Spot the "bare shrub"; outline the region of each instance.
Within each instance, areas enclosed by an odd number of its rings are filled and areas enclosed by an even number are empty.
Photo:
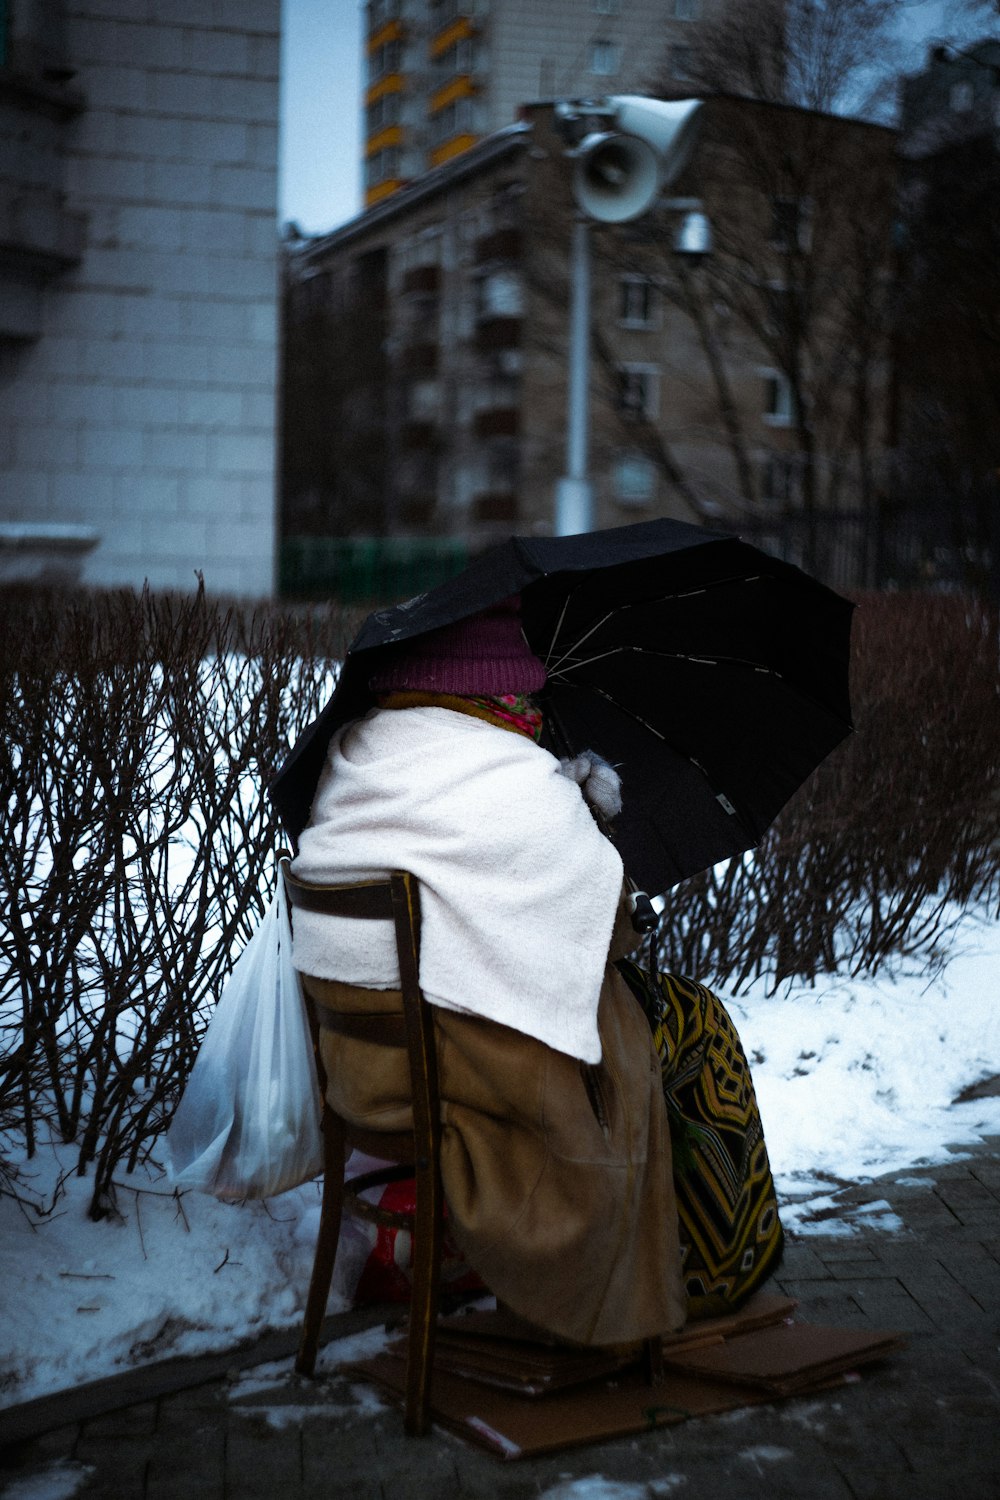
[[[738,988],[750,979],[766,973],[776,982],[840,971],[873,973],[893,958],[939,960],[955,909],[975,903],[996,914],[1000,898],[1000,690],[997,610],[959,596],[872,595],[862,599],[855,619],[852,688],[856,730],[790,803],[754,852],[692,879],[669,894],[658,947],[665,966]]]
[[[176,1105],[215,1000],[272,887],[279,830],[263,789],[290,743],[325,701],[354,622],[338,612],[243,611],[212,603],[196,595],[7,593],[0,602],[0,772],[0,898],[0,1142],[30,1157],[49,1136],[73,1145],[75,1170],[94,1179],[89,1211],[97,1218],[113,1210],[115,1182],[147,1160]],[[868,973],[900,955],[936,961],[956,907],[978,902],[993,913],[1000,902],[1000,749],[996,612],[958,598],[881,596],[863,600],[855,636],[854,699],[858,731],[793,800],[758,850],[670,891],[658,946],[665,966],[737,988],[756,975],[813,977],[840,969]],[[0,1151],[0,1188],[31,1202],[26,1186]]]
[[[0,1130],[21,1133],[30,1158],[43,1131],[77,1145],[77,1172],[94,1171],[91,1214],[98,1218],[112,1206],[114,1173],[143,1161],[172,1112],[197,1050],[208,1013],[237,952],[260,916],[273,873],[279,829],[263,789],[293,738],[318,710],[332,686],[332,662],[342,654],[347,630],[338,612],[320,617],[270,608],[248,613],[208,602],[201,588],[190,597],[130,593],[7,596],[2,625],[3,773],[0,886],[8,918],[0,931]]]

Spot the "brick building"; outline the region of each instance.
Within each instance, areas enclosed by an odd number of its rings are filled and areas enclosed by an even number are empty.
[[[1000,39],[988,38],[962,49],[933,46],[924,69],[904,80],[901,91],[901,165],[899,287],[899,329],[897,343],[897,464],[890,517],[906,538],[894,563],[897,577],[954,582],[1000,598],[1000,298],[996,270],[1000,253]]]
[[[5,7],[0,72],[0,577],[71,576],[93,583],[190,587],[197,567],[215,592],[268,594],[273,583],[277,264],[276,209],[279,0],[185,0],[184,5],[153,8],[136,0],[14,0]]]
[[[879,481],[886,447],[887,330],[894,135],[881,127],[751,101],[719,98],[705,104],[702,142],[669,202],[635,222],[593,230],[591,461],[598,527],[661,515],[736,527],[842,581],[865,576],[856,544],[861,519]],[[511,532],[551,531],[556,483],[565,466],[568,251],[572,218],[571,171],[551,106],[532,106],[520,123],[506,127],[329,235],[290,245],[286,265],[289,380],[311,345],[327,350],[329,384],[313,423],[369,466],[359,485],[357,460],[301,463],[309,435],[288,425],[283,492],[285,547],[301,561],[318,537],[392,536],[459,538],[473,550]],[[695,199],[707,208],[715,232],[716,253],[704,262],[681,262],[670,250],[685,208]],[[747,172],[751,156],[765,163],[756,181]],[[286,391],[286,413],[300,408],[294,392]],[[866,187],[856,186],[863,159]]]

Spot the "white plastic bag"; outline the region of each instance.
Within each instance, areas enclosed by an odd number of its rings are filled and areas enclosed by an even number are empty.
[[[166,1137],[169,1175],[176,1187],[197,1189],[226,1200],[267,1197],[285,1191],[322,1172],[321,1100],[300,978],[291,961],[291,933],[283,881],[279,876],[277,894],[226,983]]]

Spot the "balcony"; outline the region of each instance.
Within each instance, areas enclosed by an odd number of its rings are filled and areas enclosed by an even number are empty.
[[[475,343],[477,350],[483,354],[501,350],[517,348],[521,344],[522,319],[517,316],[488,316],[480,319],[476,327]]]
[[[86,526],[54,523],[0,523],[0,584],[67,584],[79,581],[86,555],[96,547],[101,537],[97,532]]]
[[[446,0],[440,11],[438,29],[429,41],[429,55],[433,61],[462,39],[477,36],[479,29],[473,15],[469,13],[474,7],[457,4],[452,0]]]
[[[511,406],[497,406],[478,410],[474,416],[474,431],[477,438],[486,439],[496,437],[518,437],[520,423],[520,414],[518,408]]]
[[[523,250],[523,236],[521,230],[513,227],[506,227],[496,229],[478,238],[475,244],[475,260],[479,264],[497,261],[509,262],[521,260]]]
[[[516,493],[507,491],[482,491],[473,496],[472,505],[472,515],[476,521],[507,524],[516,522],[518,506]]]
[[[401,281],[401,290],[402,294],[423,293],[437,293],[440,285],[440,268],[436,263],[410,267],[404,274]]]
[[[44,324],[44,294],[46,285],[81,260],[85,244],[87,216],[68,207],[60,179],[65,125],[82,107],[80,96],[56,86],[0,70],[0,105],[4,118],[2,132],[11,158],[0,186],[0,337],[33,340],[41,335]]]
[[[416,493],[400,496],[397,503],[397,519],[399,523],[408,526],[426,528],[432,523],[436,508],[436,496],[432,493]]]
[[[0,188],[0,254],[44,275],[53,274],[79,262],[84,246],[86,219],[83,214],[67,210],[62,193],[53,188],[5,183]]]
[[[402,447],[409,450],[430,451],[438,448],[440,435],[437,423],[430,420],[411,419],[404,422],[400,434]]]
[[[409,376],[426,376],[436,374],[438,365],[438,349],[435,343],[414,341],[404,346],[400,355],[400,369],[403,374]]]

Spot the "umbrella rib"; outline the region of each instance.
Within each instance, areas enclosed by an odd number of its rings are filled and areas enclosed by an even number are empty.
[[[577,650],[589,637],[597,631],[614,615],[615,611],[611,610],[607,612],[586,631],[584,635],[580,636],[573,644],[559,659],[551,669],[552,673],[557,673],[562,665],[566,661],[573,651]],[[546,671],[550,670],[548,664],[551,656],[546,660]]]
[[[558,681],[569,682],[569,673],[611,656],[632,652],[665,660],[686,661],[699,665],[722,666],[730,665],[747,668],[762,675],[766,675],[783,684],[788,684],[788,678],[776,669],[744,658],[724,656],[710,657],[690,654],[665,652],[642,646],[634,645],[615,647],[594,657],[572,662],[558,674],[548,674]],[[795,684],[792,689],[803,704],[807,703],[851,727],[850,720],[845,720],[839,712],[801,684]]]
[[[686,599],[735,583],[749,584],[761,581],[763,574],[745,576],[733,575],[690,589],[677,591],[653,598],[625,602],[609,611],[582,636],[575,641],[554,664],[552,671],[556,673],[569,655],[575,650],[596,630],[615,614],[634,608],[645,607]],[[554,654],[569,602],[576,590],[567,593],[545,660],[547,669]]]
[[[545,655],[546,669],[555,649],[555,645],[562,627],[568,605],[571,597],[575,590],[569,590],[564,598],[562,607],[549,646]]]
[[[549,672],[549,676],[555,676],[559,680],[565,680],[568,673],[612,656],[629,652],[675,661],[686,661],[701,665],[734,665],[747,667],[756,672],[774,677],[781,681],[785,680],[784,676],[775,669],[748,659],[731,656],[706,656],[687,653],[661,651],[638,645],[612,647],[607,651],[591,657],[572,661],[560,671]],[[568,659],[568,654],[561,659],[560,668]]]
[[[624,705],[603,689],[597,688],[594,691],[622,713],[636,722],[669,747],[681,758],[685,760],[699,772],[708,784],[713,796],[720,804],[728,815],[735,818],[755,844],[756,837],[746,820],[739,812],[726,793],[717,791],[713,780],[705,767],[694,757],[681,750],[661,731],[657,729],[640,715]]]

